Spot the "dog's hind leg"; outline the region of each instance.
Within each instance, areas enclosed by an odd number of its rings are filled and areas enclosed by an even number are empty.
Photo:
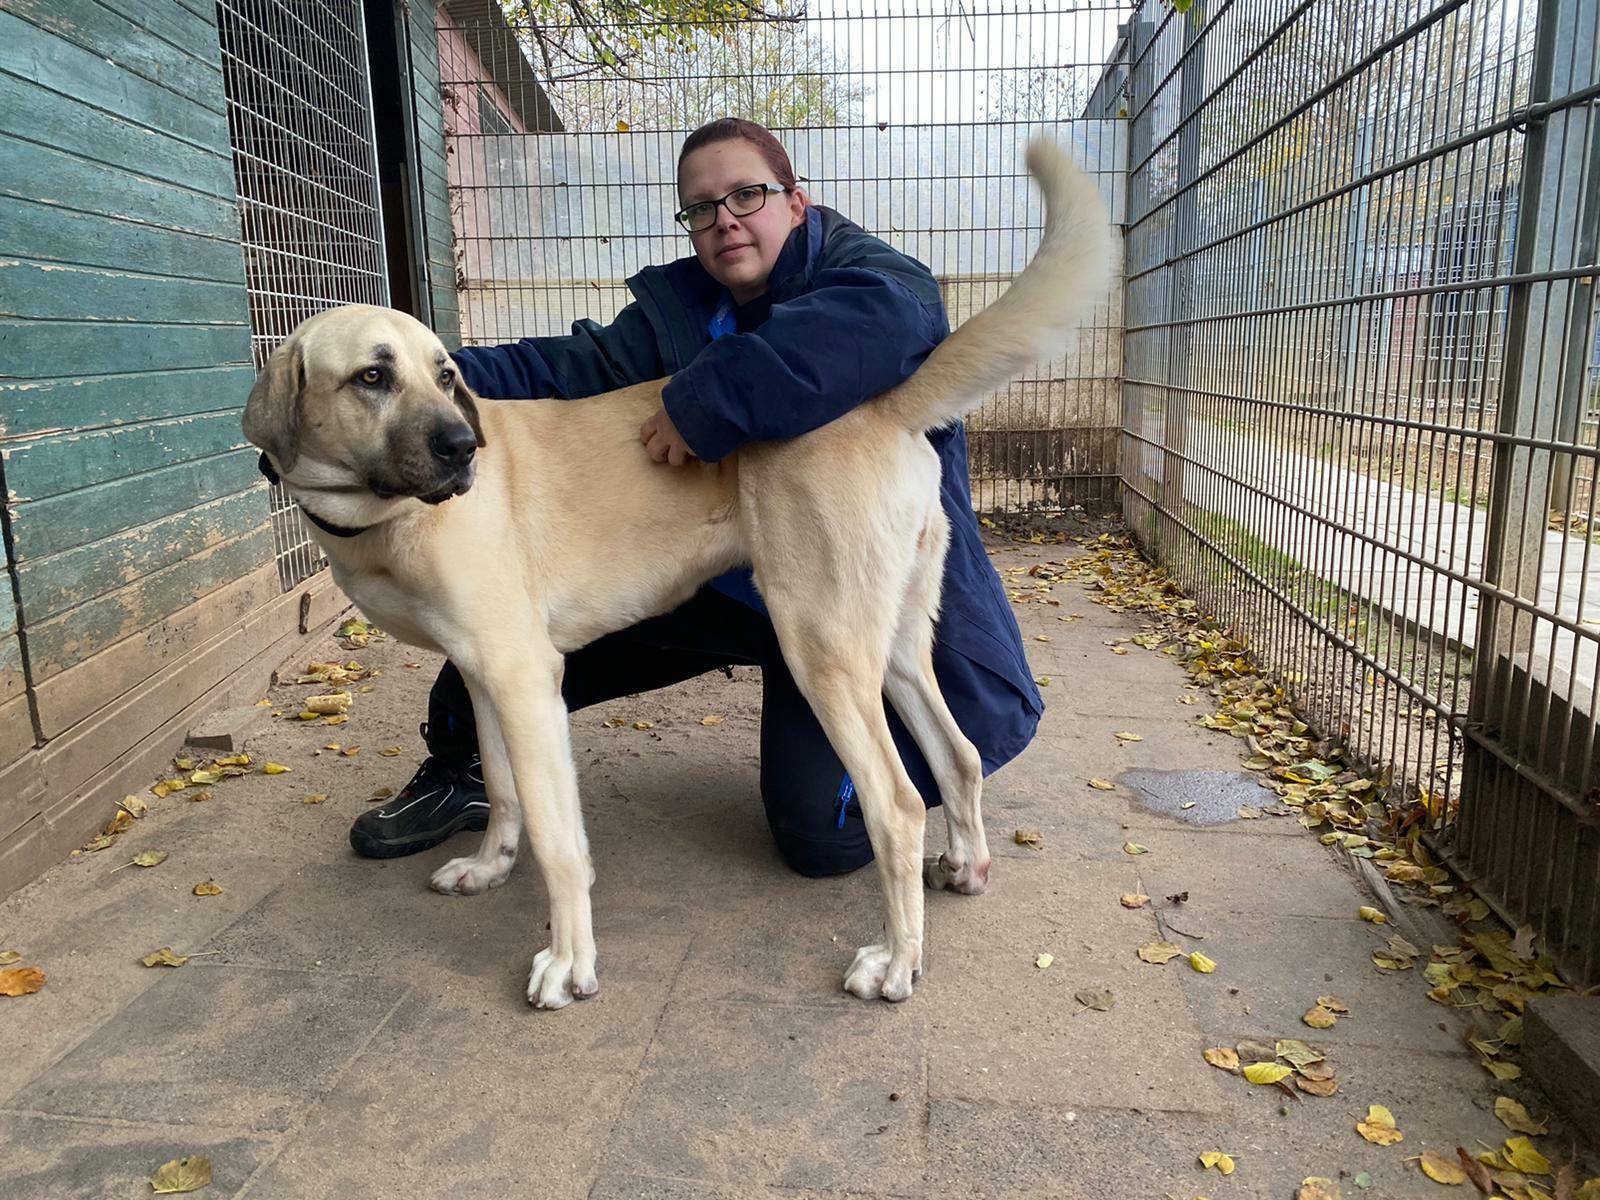
[[[922,535],[889,657],[883,689],[923,753],[939,786],[948,827],[948,850],[924,865],[924,879],[930,887],[977,895],[986,887],[991,861],[981,815],[982,765],[978,751],[960,730],[939,689],[932,661],[933,625],[938,606],[949,526],[942,512],[935,511]]]
[[[516,861],[523,825],[523,815],[497,714],[482,689],[469,681],[467,685],[472,701],[478,735],[479,750],[490,807],[489,823],[479,848],[475,854],[450,860],[431,877],[430,884],[434,890],[451,895],[474,895],[502,884],[509,875]]]
[[[883,618],[831,602],[829,597],[789,590],[801,603],[784,604],[784,591],[763,585],[786,661],[854,783],[877,863],[887,909],[885,942],[861,947],[845,976],[844,989],[863,999],[904,1000],[910,996],[922,965],[923,924],[922,847],[926,808],[893,743],[883,705],[883,672],[893,613],[881,614]]]
[[[533,648],[497,649],[493,663],[484,663],[478,675],[484,699],[493,708],[531,846],[542,875],[550,903],[549,945],[536,954],[526,990],[529,1003],[552,1010],[595,994],[598,989],[590,894],[593,878],[588,842],[583,826],[566,709],[561,693],[562,656],[547,643]]]

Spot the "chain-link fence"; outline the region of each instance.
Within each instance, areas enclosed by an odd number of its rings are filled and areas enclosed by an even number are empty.
[[[1600,974],[1600,844],[1594,763],[1600,564],[1593,555],[1600,357],[1593,283],[1600,190],[1596,7],[1591,0],[1221,0],[1180,15],[1156,0],[1144,0],[1129,26],[1131,75],[1124,470],[1126,517],[1148,549],[1244,636],[1315,721],[1421,794],[1434,841],[1514,922],[1531,921],[1550,950],[1579,977]]]
[[[787,147],[807,193],[930,266],[941,284],[953,325],[996,297],[1037,246],[1044,213],[1022,165],[1022,149],[1038,133],[1055,137],[1102,180],[1106,197],[1120,212],[1125,128],[1112,97],[1095,94],[1115,51],[1124,5],[1094,3],[1036,9],[1016,3],[855,8],[825,0],[788,19],[711,24],[685,36],[648,23],[569,27],[509,22],[477,0],[443,4],[439,31],[464,342],[489,343],[564,332],[580,317],[606,322],[629,300],[624,279],[642,267],[692,253],[674,222],[676,153],[685,135],[704,121],[735,114],[767,124]],[[975,500],[980,510],[1042,508],[1115,498],[1121,340],[1120,286],[1061,353],[989,400],[968,421]]]

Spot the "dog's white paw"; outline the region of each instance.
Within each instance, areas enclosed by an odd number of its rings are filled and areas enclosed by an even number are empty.
[[[893,1002],[903,1001],[912,995],[914,980],[921,975],[920,953],[905,952],[897,960],[888,945],[869,945],[859,949],[844,979],[845,990],[862,999],[882,999]]]
[[[924,880],[927,887],[933,890],[948,890],[964,894],[979,895],[986,890],[991,864],[987,858],[980,863],[969,861],[957,863],[946,853],[924,859]]]
[[[528,982],[527,999],[535,1007],[545,1009],[558,1009],[567,1006],[573,999],[583,1000],[595,995],[599,991],[593,961],[585,965],[575,963],[572,954],[558,955],[549,947],[536,954]]]
[[[475,855],[453,859],[437,870],[430,878],[430,885],[434,890],[447,895],[475,895],[501,885],[508,878],[515,860],[513,856],[499,855],[487,862]]]

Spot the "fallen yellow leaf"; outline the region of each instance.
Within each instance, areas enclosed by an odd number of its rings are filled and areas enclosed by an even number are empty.
[[[193,890],[193,894],[197,896],[205,896],[218,895],[222,893],[222,887],[209,880],[196,884]]]
[[[702,718],[699,723],[703,726],[714,726],[719,725],[725,721],[725,716],[719,715],[710,715]]]
[[[1016,844],[1038,847],[1042,845],[1042,833],[1038,830],[1019,828],[1014,831],[1014,840]]]
[[[1317,1001],[1319,1006],[1339,1015],[1349,1015],[1350,1010],[1343,1002],[1336,997],[1330,996],[1319,996]]]
[[[156,850],[149,850],[136,855],[131,861],[132,865],[144,868],[150,868],[158,865],[168,858],[168,852]]]
[[[1549,1174],[1553,1171],[1550,1162],[1534,1146],[1529,1137],[1521,1136],[1507,1140],[1504,1149],[1504,1156],[1514,1169],[1525,1174]]]
[[[1357,913],[1363,921],[1378,924],[1385,924],[1389,921],[1387,915],[1377,908],[1368,906],[1360,906]]]
[[[199,1156],[189,1156],[165,1162],[148,1180],[156,1194],[169,1194],[193,1192],[209,1186],[212,1181],[212,1164],[209,1159]]]
[[[163,947],[158,950],[144,957],[141,961],[147,967],[167,966],[172,967],[180,967],[188,961],[188,956],[174,953],[170,947]]]
[[[41,990],[45,982],[45,975],[39,968],[29,967],[10,967],[0,971],[0,996],[17,997],[35,993]]]
[[[1101,778],[1091,778],[1089,781],[1089,786],[1097,790],[1114,790],[1116,785],[1112,781]]]
[[[1296,1195],[1296,1200],[1341,1200],[1341,1192],[1336,1182],[1324,1177],[1309,1177],[1304,1179]]]
[[[1403,1134],[1398,1129],[1392,1113],[1383,1105],[1370,1105],[1366,1119],[1357,1123],[1357,1129],[1366,1140],[1384,1146],[1395,1144],[1403,1140]]]
[[[634,730],[646,731],[654,728],[653,722],[649,721],[634,721],[633,726]]]
[[[19,961],[21,957],[21,952],[14,949],[8,949],[0,952],[0,966],[8,965]]]
[[[1199,1154],[1199,1160],[1205,1169],[1215,1169],[1225,1176],[1231,1175],[1235,1169],[1235,1162],[1231,1155],[1217,1151],[1210,1151]]]
[[[1448,1185],[1459,1185],[1468,1182],[1467,1174],[1455,1161],[1447,1159],[1431,1150],[1425,1150],[1420,1157],[1419,1166],[1423,1173],[1436,1182]]]
[[[1137,856],[1149,853],[1148,847],[1132,841],[1124,843],[1123,849],[1126,853]]]
[[[1168,941],[1152,941],[1139,946],[1137,953],[1139,958],[1146,962],[1160,965],[1167,962],[1183,953],[1180,947]]]
[[[393,757],[401,755],[403,751],[402,747],[396,745],[383,748],[378,754],[387,757]]]
[[[1049,968],[1054,960],[1052,955],[1046,952],[1038,955],[1035,960],[1035,966],[1041,970]]]
[[[1495,1115],[1500,1121],[1515,1132],[1532,1135],[1541,1135],[1547,1132],[1547,1121],[1536,1121],[1522,1104],[1508,1097],[1501,1096],[1496,1098],[1494,1105]]]
[[[1246,1065],[1242,1070],[1246,1079],[1253,1084],[1264,1085],[1274,1084],[1291,1074],[1291,1068],[1277,1062],[1257,1062]]]
[[[1123,907],[1131,909],[1137,909],[1147,905],[1151,897],[1142,893],[1125,893],[1120,896],[1120,902]]]
[[[1134,732],[1124,731],[1118,731],[1113,736],[1118,740],[1125,742],[1139,742],[1144,740],[1142,735]]]
[[[1302,1018],[1303,1022],[1312,1028],[1325,1029],[1333,1027],[1337,1020],[1336,1014],[1319,1004],[1306,1012]]]
[[[302,804],[311,805],[324,803],[329,799],[328,794],[322,793],[306,794],[302,800]]]
[[[1199,951],[1189,954],[1189,962],[1193,970],[1202,973],[1213,973],[1216,969],[1217,963]]]
[[[1206,1049],[1203,1053],[1205,1061],[1217,1068],[1236,1074],[1240,1068],[1240,1057],[1235,1049],[1224,1047]]]
[[[262,769],[263,773],[269,775],[276,775],[289,772],[291,768],[275,762],[267,762]]]

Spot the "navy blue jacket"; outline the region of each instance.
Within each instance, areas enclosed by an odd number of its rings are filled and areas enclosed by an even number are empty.
[[[530,338],[506,346],[462,348],[454,356],[469,387],[488,398],[583,397],[671,375],[663,394],[665,408],[688,445],[702,461],[716,462],[748,442],[792,438],[818,428],[908,377],[949,331],[941,296],[930,271],[829,209],[812,205],[779,254],[769,284],[770,315],[755,328],[712,338],[711,324],[730,297],[693,256],[643,270],[626,281],[635,298],[608,327],[580,320],[568,336]],[[971,504],[965,434],[959,423],[928,434],[942,461],[941,501],[952,527],[934,655],[939,684],[956,719],[991,771],[1018,754],[1031,739],[1043,708],[1004,588],[985,553]],[[746,574],[716,581],[719,589],[760,607]]]

